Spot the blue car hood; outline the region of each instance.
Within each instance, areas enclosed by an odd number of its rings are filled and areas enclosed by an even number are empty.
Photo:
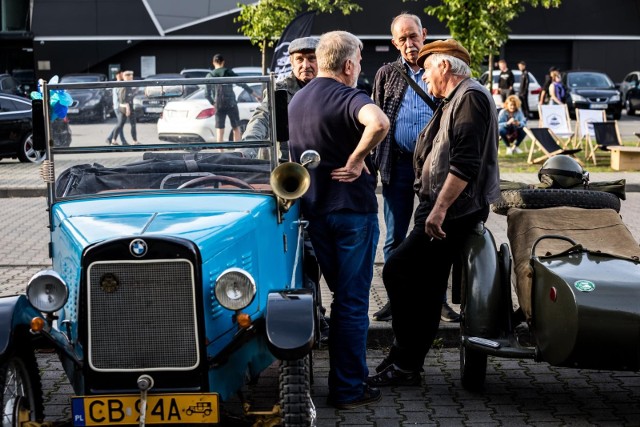
[[[118,237],[131,236],[160,235],[178,237],[190,240],[199,245],[213,237],[224,240],[224,236],[217,236],[226,233],[231,237],[246,233],[256,228],[255,219],[275,210],[274,196],[252,194],[210,195],[192,195],[174,195],[123,197],[62,202],[53,206],[54,224],[65,232],[83,248],[94,243]]]

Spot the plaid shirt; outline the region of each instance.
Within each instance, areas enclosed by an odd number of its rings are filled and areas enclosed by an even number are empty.
[[[374,163],[379,170],[382,183],[388,184],[391,176],[392,160],[392,152],[395,145],[394,137],[398,113],[409,84],[391,64],[385,64],[377,71],[374,81],[372,96],[373,100],[384,112],[390,120],[390,128],[388,133],[384,140],[378,145],[372,154]],[[401,57],[395,63],[402,67],[406,67]]]

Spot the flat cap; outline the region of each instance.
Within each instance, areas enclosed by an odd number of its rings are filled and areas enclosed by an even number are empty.
[[[315,37],[305,37],[299,38],[293,40],[290,44],[288,49],[288,53],[291,54],[298,52],[307,50],[310,51],[315,51],[319,41],[319,39]]]
[[[428,56],[432,54],[442,54],[452,56],[462,60],[468,65],[470,64],[470,54],[460,43],[453,39],[449,39],[445,40],[439,40],[424,45],[419,52],[417,62],[418,66],[423,67],[425,61]]]

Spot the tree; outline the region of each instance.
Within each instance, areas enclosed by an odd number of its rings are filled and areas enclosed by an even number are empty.
[[[493,54],[498,53],[501,46],[507,41],[510,30],[508,24],[525,10],[525,3],[535,7],[542,6],[547,8],[560,6],[561,0],[441,0],[442,4],[437,6],[427,6],[424,10],[427,14],[435,17],[446,24],[450,31],[452,37],[460,42],[469,52],[471,56],[471,67],[474,73],[480,74],[482,62],[485,57],[489,57],[490,73],[492,70]]]
[[[234,21],[241,24],[238,31],[250,38],[252,44],[259,45],[262,55],[262,64],[263,74],[266,74],[266,48],[272,47],[279,38],[287,25],[300,13],[304,11],[315,11],[319,13],[332,13],[337,10],[346,15],[362,9],[359,5],[348,0],[261,0],[257,3],[246,5],[239,4],[240,14]]]

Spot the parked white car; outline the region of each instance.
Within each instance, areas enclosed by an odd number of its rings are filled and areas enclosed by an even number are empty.
[[[157,125],[159,139],[163,141],[178,142],[216,142],[215,117],[215,108],[205,97],[205,89],[201,88],[186,98],[169,102],[165,106]],[[238,106],[242,133],[244,131],[248,122],[259,103],[242,87],[234,86]],[[228,137],[228,140],[232,140],[232,128],[227,117],[224,135]],[[251,88],[255,93],[262,94],[261,84],[252,84]]]
[[[528,104],[530,113],[536,118],[538,114],[538,101],[542,88],[533,74],[529,71],[529,85]],[[502,101],[498,85],[500,70],[493,70],[493,88],[492,95],[497,108],[502,109]],[[521,71],[516,69],[515,70],[511,70],[514,76],[514,91],[517,95],[520,85]],[[488,71],[483,73],[479,79],[479,82],[488,88]]]

